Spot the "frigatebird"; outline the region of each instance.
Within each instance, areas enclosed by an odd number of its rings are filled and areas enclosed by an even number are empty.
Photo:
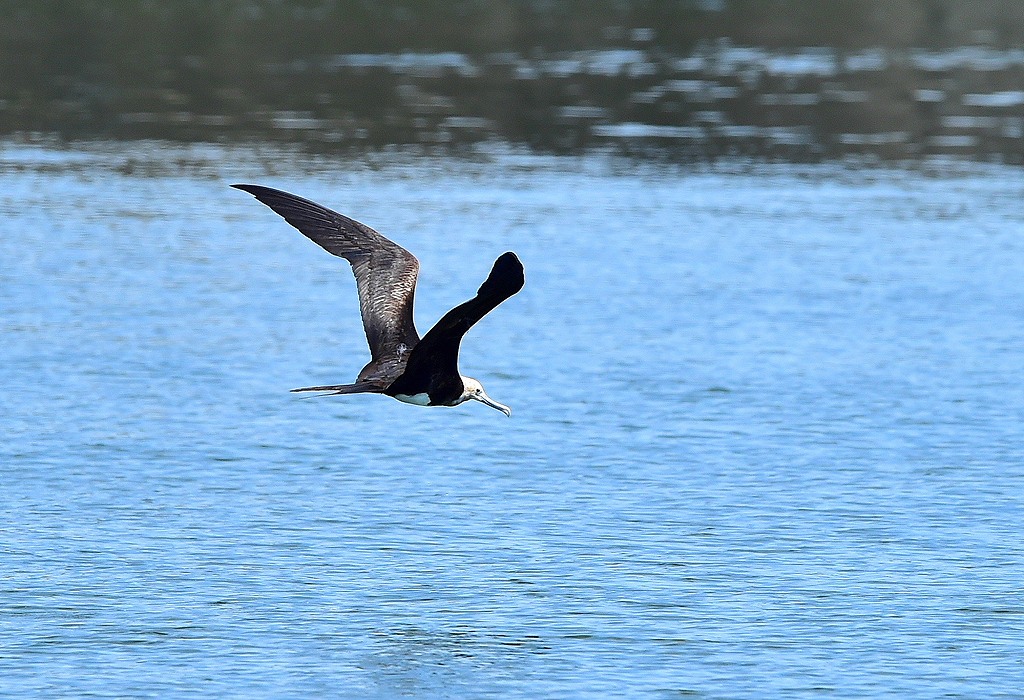
[[[506,252],[498,258],[474,298],[450,309],[421,340],[414,325],[413,308],[419,263],[411,253],[367,226],[309,200],[283,191],[257,185],[236,184],[232,187],[248,192],[329,253],[343,258],[351,264],[355,276],[363,324],[372,358],[359,373],[355,383],[306,387],[291,390],[295,392],[326,392],[330,395],[365,393],[382,393],[406,403],[423,406],[456,406],[468,400],[479,401],[510,416],[512,409],[488,397],[479,381],[459,374],[458,357],[461,340],[467,331],[484,316],[523,287],[525,281],[523,265],[513,252]]]

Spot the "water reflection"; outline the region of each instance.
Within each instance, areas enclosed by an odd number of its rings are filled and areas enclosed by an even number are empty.
[[[637,153],[661,152],[692,159],[732,154],[806,161],[865,152],[892,159],[944,153],[999,158],[1011,162],[1024,161],[1024,50],[974,46],[942,50],[826,49],[771,50],[720,43],[700,46],[688,55],[671,55],[653,48],[615,48],[530,56],[515,52],[475,55],[453,52],[332,55],[321,59],[271,63],[258,67],[262,80],[250,91],[207,90],[199,83],[137,95],[128,103],[104,113],[88,96],[56,101],[44,117],[37,115],[31,127],[67,135],[198,140],[253,139],[303,143],[323,150],[376,147],[392,144],[462,145],[497,140],[553,151],[574,151],[610,146]],[[19,121],[7,104],[8,130],[18,131]]]

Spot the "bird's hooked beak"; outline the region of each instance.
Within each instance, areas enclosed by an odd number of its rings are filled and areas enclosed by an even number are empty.
[[[499,410],[509,417],[511,416],[511,408],[493,400],[481,389],[481,390],[471,396],[470,398],[479,401],[492,408]]]

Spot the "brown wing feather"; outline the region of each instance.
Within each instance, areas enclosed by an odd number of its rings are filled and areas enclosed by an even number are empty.
[[[384,375],[396,376],[401,373],[407,353],[420,341],[413,320],[414,295],[419,267],[417,259],[409,252],[365,225],[311,201],[283,191],[257,185],[236,184],[231,186],[248,192],[281,216],[290,224],[327,251],[350,262],[356,279],[362,319],[372,357],[371,363],[360,372],[360,381],[369,377]]]

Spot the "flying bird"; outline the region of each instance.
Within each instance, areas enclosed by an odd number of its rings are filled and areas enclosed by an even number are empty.
[[[382,393],[406,403],[423,406],[455,406],[470,400],[479,401],[510,416],[511,408],[489,398],[478,380],[459,374],[458,357],[461,340],[471,327],[501,303],[522,289],[525,281],[523,265],[514,253],[506,252],[498,258],[474,298],[457,306],[444,315],[421,340],[413,320],[414,295],[419,267],[418,261],[411,253],[367,226],[311,201],[283,191],[257,185],[236,184],[232,187],[248,192],[329,253],[343,258],[351,264],[356,280],[362,321],[372,357],[352,384],[313,386],[291,390],[295,392],[326,392],[330,395],[365,393]]]

